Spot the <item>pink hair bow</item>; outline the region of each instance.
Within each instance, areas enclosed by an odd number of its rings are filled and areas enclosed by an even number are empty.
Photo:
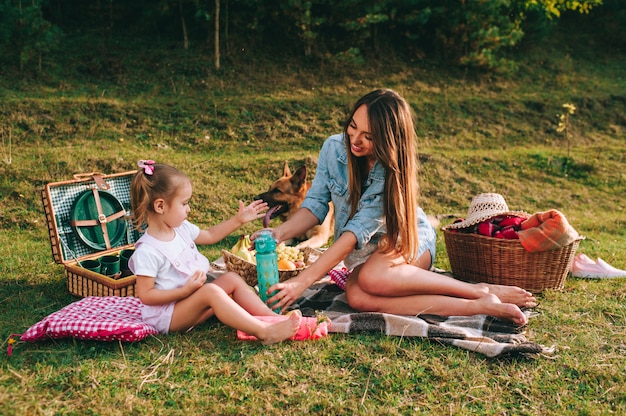
[[[139,160],[138,163],[138,167],[142,168],[143,169],[145,174],[148,175],[152,175],[154,172],[154,164],[155,164],[154,160]]]

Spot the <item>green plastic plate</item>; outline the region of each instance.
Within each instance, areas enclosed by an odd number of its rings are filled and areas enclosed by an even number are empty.
[[[73,221],[98,219],[99,214],[97,208],[94,193],[90,190],[83,192],[77,196],[70,210],[70,220]],[[101,225],[99,224],[92,226],[72,226],[74,231],[85,244],[97,250],[106,250],[106,243]],[[107,223],[107,230],[109,237],[111,247],[116,247],[122,242],[126,235],[127,229],[127,223],[125,217],[123,216]],[[103,214],[107,217],[120,211],[125,211],[121,202],[113,195],[107,192],[99,191],[100,200],[102,208]]]

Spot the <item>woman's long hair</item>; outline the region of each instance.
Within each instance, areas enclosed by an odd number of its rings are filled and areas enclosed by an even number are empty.
[[[413,119],[413,113],[407,102],[395,91],[387,89],[380,89],[368,93],[356,102],[344,126],[344,134],[348,158],[349,183],[351,210],[351,216],[356,213],[362,193],[363,176],[367,174],[367,160],[355,157],[350,150],[350,141],[347,131],[356,110],[364,104],[367,108],[371,137],[373,141],[375,158],[385,169],[385,179],[383,201],[383,211],[387,233],[380,242],[380,249],[386,253],[396,250],[411,264],[417,260],[419,244],[418,237],[418,205],[419,193],[418,176],[417,139]]]

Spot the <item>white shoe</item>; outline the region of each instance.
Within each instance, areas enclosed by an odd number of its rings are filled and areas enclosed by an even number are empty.
[[[615,268],[598,257],[595,262],[584,254],[580,254],[575,257],[570,271],[571,271],[572,276],[586,278],[611,278],[626,277],[626,271]]]

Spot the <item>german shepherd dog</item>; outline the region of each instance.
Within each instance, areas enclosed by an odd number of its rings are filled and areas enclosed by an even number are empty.
[[[276,207],[271,215],[271,219],[278,217],[284,222],[299,209],[311,185],[307,180],[307,169],[306,165],[301,166],[292,175],[287,161],[283,169],[283,176],[277,180],[270,186],[268,191],[255,196],[255,200],[260,199],[268,203],[270,209]],[[330,209],[323,223],[315,226],[308,230],[304,235],[297,237],[298,243],[296,247],[301,248],[308,247],[315,248],[319,248],[326,244],[333,234],[334,222],[334,211],[332,203],[330,203]]]

